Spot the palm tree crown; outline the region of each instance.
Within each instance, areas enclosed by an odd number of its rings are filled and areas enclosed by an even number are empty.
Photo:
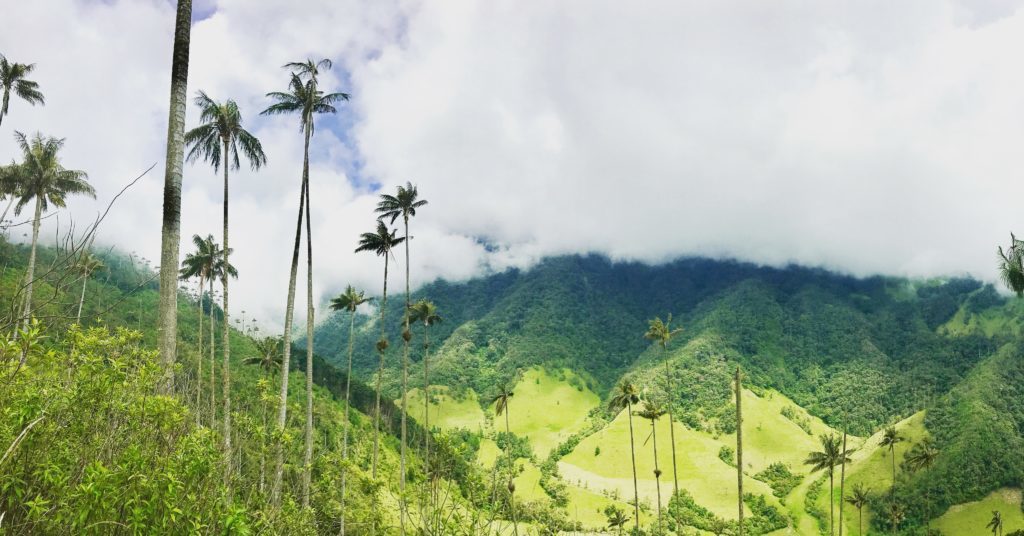
[[[105,267],[104,263],[97,257],[91,253],[85,253],[78,261],[75,266],[78,272],[85,277],[89,276],[93,273]]]
[[[492,402],[495,406],[495,412],[497,416],[501,416],[506,410],[508,405],[509,399],[513,397],[514,393],[505,382],[498,387],[498,393],[493,397]]]
[[[0,124],[4,116],[8,115],[9,100],[11,92],[32,105],[39,104],[45,104],[45,98],[39,90],[38,83],[27,79],[27,76],[35,70],[35,64],[12,63],[0,53],[0,85],[3,95],[0,104]]]
[[[639,402],[640,398],[635,385],[627,380],[624,380],[618,384],[612,397],[609,401],[608,405],[610,409],[619,411]]]
[[[416,209],[428,204],[427,200],[419,200],[417,187],[408,182],[403,186],[398,186],[396,195],[385,194],[381,194],[376,211],[380,220],[389,219],[392,224],[400,217],[406,219],[416,216]]]
[[[386,225],[382,222],[378,220],[376,232],[361,233],[359,244],[355,251],[356,253],[367,251],[373,252],[379,256],[389,255],[393,248],[405,241],[405,237],[396,237],[397,229],[389,231]]]
[[[986,527],[990,529],[994,535],[1002,532],[1003,526],[1003,522],[1001,512],[997,510],[992,510],[992,517]]]
[[[894,426],[890,426],[885,429],[882,439],[880,441],[879,445],[886,448],[891,451],[893,451],[898,443],[905,441],[905,439]]]
[[[6,175],[17,184],[16,195],[19,197],[14,211],[19,215],[23,207],[33,200],[38,198],[43,213],[52,205],[61,209],[66,206],[66,196],[73,194],[80,194],[95,198],[95,190],[87,181],[87,175],[84,171],[64,169],[57,154],[63,146],[64,140],[51,137],[45,137],[38,132],[30,141],[22,132],[15,132],[15,138],[23,153],[24,161],[20,164],[10,166]]]
[[[853,486],[851,494],[846,496],[844,500],[849,504],[859,510],[866,506],[870,500],[870,490],[862,484],[857,484]]]
[[[187,279],[200,276],[204,279],[209,279],[218,258],[222,257],[219,245],[215,242],[212,234],[204,238],[197,234],[191,238],[196,249],[195,253],[188,253],[183,260],[179,273],[181,279]]]
[[[293,69],[287,92],[271,92],[266,94],[274,103],[261,112],[261,115],[276,115],[296,112],[300,114],[300,129],[307,129],[312,133],[316,128],[313,120],[314,114],[333,113],[337,111],[334,105],[340,102],[349,100],[349,94],[340,92],[326,94],[319,89],[317,76],[321,68],[327,70],[332,66],[330,60],[322,60],[315,63],[311,59],[305,62],[285,64],[284,68]]]
[[[822,434],[820,439],[822,450],[810,453],[804,463],[810,466],[812,472],[822,470],[826,470],[831,476],[834,466],[850,462],[848,455],[853,451],[848,449],[844,454],[842,447],[841,440],[837,435],[830,435]]]
[[[255,341],[255,345],[257,350],[257,355],[243,359],[243,364],[253,365],[257,365],[262,369],[267,372],[273,373],[281,369],[283,361],[283,354],[282,341],[280,337],[269,336]]]
[[[649,321],[649,329],[644,335],[645,338],[658,343],[665,349],[674,337],[683,331],[682,328],[671,329],[672,315],[669,314],[666,321],[662,321],[659,316],[654,319]]]
[[[934,444],[934,440],[929,437],[917,444],[908,452],[906,461],[908,470],[915,471],[926,470],[933,466],[939,455],[939,451]]]
[[[426,299],[422,299],[409,306],[410,322],[422,323],[426,326],[432,326],[442,322],[443,318],[438,314],[436,305],[432,302]]]
[[[232,100],[221,103],[214,101],[204,91],[199,91],[193,102],[201,110],[200,117],[201,125],[185,133],[185,143],[191,148],[187,156],[189,162],[200,160],[208,161],[217,171],[222,163],[233,169],[240,169],[239,151],[249,161],[251,169],[256,170],[266,164],[266,158],[259,140],[242,127],[242,118],[237,104]]]
[[[330,309],[337,311],[345,310],[354,313],[359,305],[373,300],[373,298],[366,297],[364,291],[357,291],[352,285],[348,285],[343,293],[331,300]]]
[[[1024,293],[1024,241],[1016,239],[1015,235],[1011,233],[1011,245],[1005,250],[1001,247],[998,248],[998,254],[1000,258],[998,270],[1002,281],[1008,289],[1015,293],[1020,298]]]

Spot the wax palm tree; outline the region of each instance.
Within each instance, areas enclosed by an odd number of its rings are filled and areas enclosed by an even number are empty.
[[[405,535],[404,506],[405,502],[407,430],[407,408],[409,344],[411,339],[410,322],[410,250],[409,219],[417,215],[417,210],[428,204],[427,200],[419,199],[417,187],[408,182],[403,186],[398,187],[395,195],[381,194],[376,210],[380,220],[389,219],[392,225],[401,216],[404,225],[405,247],[405,302],[404,325],[402,336],[404,343],[404,347],[402,363],[402,402],[401,425],[400,480],[400,493],[403,498],[403,509],[400,521],[402,534]]]
[[[170,88],[168,130],[166,148],[161,237],[160,295],[158,335],[160,356],[164,371],[164,378],[159,390],[165,394],[170,394],[174,385],[173,366],[176,359],[178,296],[177,282],[179,259],[182,172],[184,155],[184,136],[192,6],[192,0],[178,0],[177,4]]]
[[[935,446],[933,440],[929,437],[914,446],[907,455],[906,462],[907,466],[910,470],[915,472],[929,469],[933,466],[939,455],[939,451]],[[930,512],[929,510],[926,514],[926,534],[930,534]],[[930,509],[930,488],[926,487],[926,503]]]
[[[352,375],[354,348],[354,322],[358,307],[372,299],[365,296],[363,291],[357,291],[352,285],[348,285],[343,293],[331,301],[330,308],[335,311],[348,311],[350,321],[348,343],[348,359],[345,392],[345,404],[342,458],[347,461],[349,433],[351,425],[350,420],[351,379]],[[347,468],[343,468],[341,479],[341,501],[342,505],[341,534],[345,534],[345,505]]]
[[[81,324],[81,316],[84,304],[86,285],[91,275],[105,266],[103,262],[91,253],[86,252],[78,261],[75,266],[76,272],[81,275],[83,280],[79,303],[76,318],[76,324]]]
[[[0,86],[3,92],[2,101],[0,105],[0,125],[5,116],[9,114],[9,101],[12,90],[15,95],[32,105],[39,104],[45,104],[45,99],[39,88],[38,83],[26,78],[35,70],[35,64],[12,63],[0,53]]]
[[[514,393],[505,382],[499,386],[498,392],[491,402],[495,405],[495,414],[500,417],[504,414],[505,418],[506,438],[506,455],[509,465],[508,486],[510,507],[513,522],[514,534],[518,536],[517,516],[515,511],[514,498],[515,486],[513,481],[514,477],[515,460],[513,459],[511,450],[512,442],[509,419],[509,402]]]
[[[423,390],[425,411],[424,416],[424,429],[428,432],[424,434],[424,459],[429,465],[430,455],[430,449],[429,440],[430,436],[429,417],[429,404],[430,400],[429,393],[429,328],[443,321],[442,317],[438,314],[436,304],[426,299],[422,299],[409,306],[409,321],[423,324],[423,363],[424,371]]]
[[[737,365],[734,376],[735,416],[736,414],[736,460],[738,503],[738,509],[737,532],[738,536],[743,536],[744,532],[743,473],[743,434],[742,399],[742,375],[740,367]]]
[[[244,359],[242,364],[255,365],[261,368],[268,377],[275,375],[282,367],[283,355],[281,345],[281,338],[269,336],[255,340],[257,354]],[[267,408],[264,389],[268,387],[269,382],[265,379],[261,379],[259,384],[261,396],[260,458],[259,463],[259,490],[262,494],[264,490],[266,468]]]
[[[38,133],[30,140],[20,132],[15,132],[15,138],[23,154],[23,162],[9,167],[5,174],[16,184],[19,196],[15,209],[15,214],[20,214],[23,208],[34,200],[31,248],[25,282],[25,293],[22,320],[24,327],[28,327],[31,315],[35,266],[40,225],[42,214],[51,207],[65,208],[67,196],[78,194],[95,198],[95,190],[87,181],[87,174],[83,171],[66,169],[61,164],[59,153],[63,146],[64,140],[51,137],[45,137]]]
[[[889,494],[893,496],[895,492],[896,482],[896,474],[895,449],[898,443],[904,442],[907,439],[899,433],[895,426],[888,426],[885,430],[879,444],[880,446],[888,449],[891,455],[892,463],[892,486]]]
[[[1016,239],[1015,235],[1011,233],[1011,245],[1004,251],[1002,247],[998,247],[998,254],[1000,259],[998,268],[1001,279],[1005,286],[1019,297],[1024,296],[1024,241]]]
[[[659,531],[661,527],[662,517],[661,511],[662,503],[660,489],[660,478],[661,472],[658,462],[657,446],[656,427],[657,422],[666,412],[659,404],[649,399],[643,401],[643,405],[636,415],[651,422],[651,433],[649,437],[652,440],[655,466],[654,470],[654,474],[656,482],[657,498],[657,515]]]
[[[628,523],[629,517],[620,509],[614,506],[610,511],[606,512],[607,520],[608,518],[607,528],[616,530],[619,536],[623,534],[623,526]]]
[[[856,508],[858,512],[858,516],[859,536],[863,536],[863,509],[870,502],[869,491],[863,484],[855,484],[852,490],[852,494],[845,497],[845,501]]]
[[[315,114],[336,113],[335,105],[350,98],[348,94],[339,92],[327,94],[320,90],[318,76],[320,69],[330,69],[331,62],[325,59],[318,62],[311,60],[300,63],[289,63],[283,67],[291,71],[288,90],[284,92],[271,92],[266,95],[275,102],[264,110],[260,115],[300,114],[300,126],[304,136],[304,149],[299,211],[289,284],[284,331],[285,361],[290,364],[291,336],[299,251],[301,241],[303,212],[305,212],[307,241],[307,308],[306,405],[305,445],[302,485],[302,504],[305,509],[309,504],[312,458],[312,401],[314,308],[313,303],[311,219],[310,212],[309,155],[310,140],[315,130]],[[272,504],[278,504],[284,465],[283,444],[278,443],[274,483],[272,489]],[[282,432],[286,424],[287,414],[287,365],[282,375],[281,402],[278,417],[278,427]]]
[[[232,99],[219,104],[201,90],[194,99],[194,105],[200,109],[201,125],[185,133],[185,143],[190,149],[186,159],[190,162],[203,161],[211,165],[216,173],[223,166],[223,257],[226,264],[229,248],[229,169],[240,169],[239,152],[247,160],[253,172],[266,164],[266,158],[259,140],[243,128],[240,110]],[[223,290],[222,303],[223,318],[222,331],[222,376],[224,396],[223,442],[225,457],[230,460],[231,454],[230,338],[229,287],[229,277],[222,279]],[[225,482],[229,482],[231,463],[226,463],[224,476]]]
[[[628,418],[630,433],[630,438],[631,458],[634,484],[635,530],[639,534],[639,501],[635,454],[635,447],[632,417],[632,406],[640,401],[636,387],[632,383],[627,380],[623,380],[617,386],[609,402],[609,408],[614,411],[619,411],[626,410]]]
[[[830,514],[830,534],[834,533],[834,500],[832,496],[834,485],[834,467],[841,464],[848,463],[850,451],[844,451],[839,436],[823,434],[819,437],[823,450],[810,453],[804,463],[810,466],[812,472],[824,470],[828,473],[830,484],[829,490]]]
[[[376,345],[379,357],[379,364],[376,381],[376,398],[374,416],[374,441],[371,477],[376,478],[379,452],[379,438],[381,406],[381,383],[384,372],[385,358],[385,353],[389,345],[386,335],[385,313],[387,301],[387,288],[389,261],[394,247],[405,241],[405,237],[396,237],[397,230],[389,230],[385,224],[378,220],[376,231],[362,234],[355,252],[372,252],[384,258],[384,275],[383,292],[380,310],[380,322],[381,335]]]
[[[673,401],[675,397],[674,380],[669,363],[667,347],[673,338],[682,332],[682,328],[671,329],[672,316],[670,313],[664,322],[658,317],[649,321],[649,328],[643,337],[660,345],[662,350],[665,369],[665,380],[667,387],[667,403],[666,407],[670,424],[670,443],[673,467],[673,495],[678,494],[678,481],[676,451],[674,436]]]
[[[1003,531],[1003,521],[1002,517],[1001,512],[997,510],[992,510],[992,516],[989,522],[985,527],[991,530],[994,536],[1001,536]]]
[[[205,239],[197,234],[192,236],[192,242],[196,249],[194,253],[187,253],[178,274],[181,279],[198,278],[199,291],[198,296],[198,317],[199,325],[197,385],[196,402],[198,420],[199,408],[201,404],[201,387],[203,376],[202,364],[203,360],[203,301],[204,283],[209,282],[211,289],[211,310],[210,314],[211,328],[210,356],[211,364],[211,388],[214,384],[214,374],[212,366],[214,361],[213,346],[213,339],[212,286],[213,280],[212,273],[217,260],[222,257],[212,235],[208,235]],[[211,391],[211,411],[214,404],[214,391]]]

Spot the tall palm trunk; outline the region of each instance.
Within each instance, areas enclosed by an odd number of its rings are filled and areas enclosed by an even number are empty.
[[[424,416],[424,428],[425,432],[424,437],[424,459],[429,471],[430,463],[430,439],[429,414],[429,405],[430,401],[429,394],[429,328],[428,321],[424,319],[424,346],[423,364],[424,370],[424,386],[423,390],[425,411]]]
[[[841,465],[840,494],[839,503],[839,536],[842,536],[844,528],[844,507],[845,485],[845,470],[847,446],[847,432],[844,425]]]
[[[42,207],[42,192],[37,192],[34,213],[30,254],[25,283],[25,292],[22,322],[23,328],[27,329],[31,319],[31,312],[33,293],[34,275],[37,253],[37,247]],[[26,356],[22,354],[22,363]]]
[[[222,279],[223,291],[223,316],[222,331],[223,335],[222,350],[223,418],[223,445],[225,460],[224,485],[230,488],[230,478],[232,473],[231,418],[230,353],[229,290],[230,273],[228,273],[229,261],[229,173],[227,162],[229,144],[225,139],[223,145],[225,158],[223,163],[224,175],[223,208],[223,255],[224,271]]]
[[[632,403],[627,400],[627,413],[629,425],[632,469],[633,475],[634,488],[635,526],[638,535],[640,530],[639,505],[638,484],[636,468],[635,451],[635,446],[632,416]]]
[[[663,346],[666,360],[665,362],[666,376],[668,383],[669,392],[667,412],[668,412],[670,428],[670,443],[672,459],[673,473],[673,496],[678,495],[678,480],[677,465],[676,446],[674,436],[674,428],[673,401],[675,396],[674,381],[669,365],[667,351],[667,346]]]
[[[200,424],[200,418],[202,399],[203,363],[204,356],[203,349],[203,326],[202,326],[204,314],[203,307],[203,298],[205,275],[200,273],[199,281],[198,300],[198,349],[196,391],[196,401],[195,408],[197,425]]]
[[[741,404],[742,394],[741,373],[738,365],[735,374],[737,437],[737,477],[738,499],[738,525],[737,536],[743,536],[744,532],[743,520],[744,516],[743,489],[742,426],[742,409]]]
[[[411,335],[409,326],[410,288],[410,256],[409,245],[410,239],[408,229],[408,216],[404,215],[405,255],[406,259],[405,266],[405,303],[403,340],[402,375],[402,402],[401,425],[400,472],[400,535],[405,536],[405,521],[407,506],[405,491],[406,487],[407,421],[408,368],[409,346]]]
[[[657,512],[658,520],[657,524],[660,533],[662,521],[662,502],[660,488],[660,476],[661,472],[659,466],[657,449],[656,426],[656,419],[651,419],[652,429],[652,438],[655,466],[654,473],[656,481],[657,501]]]
[[[858,523],[859,530],[858,532],[859,536],[863,536],[863,513],[862,511],[863,507],[859,507],[858,510],[858,518],[859,516]]]
[[[210,428],[215,428],[217,419],[216,402],[216,376],[215,372],[216,368],[215,357],[215,312],[213,292],[214,277],[211,276],[208,280],[210,301],[209,322],[209,339],[210,385]]]
[[[179,256],[182,171],[184,156],[184,133],[192,6],[192,0],[178,0],[177,7],[173,52],[167,141],[161,240],[160,296],[158,333],[160,358],[164,369],[164,379],[159,389],[166,394],[172,393],[174,384],[173,367],[176,360],[177,326],[177,293]]]
[[[384,372],[386,348],[378,347],[379,357],[379,366],[376,381],[376,395],[374,420],[373,456],[372,463],[372,478],[376,480],[379,454],[379,442],[381,411],[381,400],[382,378]],[[387,286],[389,266],[389,252],[386,252],[384,256],[385,260],[384,271],[383,293],[380,312],[381,342],[385,340],[386,336],[385,323],[385,313],[387,301]]]
[[[830,466],[829,471],[829,476],[830,484],[828,498],[829,496],[830,510],[829,524],[830,526],[830,535],[834,535],[834,471]]]
[[[81,324],[81,317],[82,311],[84,304],[84,300],[86,289],[86,285],[88,281],[89,277],[89,273],[85,272],[83,275],[83,279],[82,290],[80,296],[80,300],[77,312],[76,319],[76,324],[80,326]]]
[[[265,394],[261,389],[261,398],[264,398],[261,402],[261,426],[260,449],[259,472],[259,478],[258,489],[261,496],[265,491],[266,471],[267,437],[268,433],[267,418],[267,403],[263,396]]]
[[[510,466],[509,473],[508,489],[510,493],[509,497],[510,511],[513,522],[514,535],[518,536],[518,531],[517,514],[515,509],[514,496],[514,481],[515,461],[512,457],[511,451],[512,437],[510,430],[509,417],[509,407],[506,397],[505,406],[506,442],[506,456],[508,457]],[[406,240],[408,243],[408,234]]]
[[[343,440],[342,456],[344,461],[348,461],[348,446],[349,434],[351,425],[350,420],[350,393],[353,362],[354,346],[354,328],[355,310],[350,310],[350,321],[348,358],[345,393],[345,402]],[[340,535],[344,536],[345,532],[345,518],[346,506],[345,504],[347,467],[343,467],[341,478],[341,504],[342,508],[341,517]]]
[[[306,357],[306,408],[305,431],[305,448],[302,481],[302,508],[308,508],[310,501],[311,473],[313,446],[313,360],[314,326],[313,279],[312,257],[313,251],[311,237],[311,211],[309,171],[309,144],[311,132],[310,123],[307,122],[305,141],[303,172],[303,179],[306,184],[305,196],[306,202],[307,277],[307,334]]]
[[[283,338],[283,350],[280,398],[280,403],[277,421],[277,428],[279,432],[284,432],[287,420],[288,379],[290,365],[291,345],[291,333],[293,320],[297,273],[302,232],[302,225],[305,203],[306,181],[301,184],[298,219],[292,259],[290,273]],[[275,507],[279,505],[284,466],[284,453],[283,444],[279,438],[275,446],[275,472],[271,490],[271,502]]]

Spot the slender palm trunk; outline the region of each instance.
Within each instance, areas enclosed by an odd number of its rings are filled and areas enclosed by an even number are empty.
[[[306,204],[307,275],[307,336],[306,359],[306,398],[305,443],[304,459],[302,479],[302,508],[308,508],[310,500],[311,474],[313,443],[313,360],[314,326],[313,280],[313,269],[311,233],[311,212],[309,170],[309,144],[311,132],[310,123],[307,123],[305,142],[303,173],[303,179],[306,184],[305,194]]]
[[[354,329],[355,309],[350,309],[350,323],[348,357],[345,393],[345,402],[343,440],[342,457],[344,462],[348,460],[348,448],[349,434],[351,425],[350,420],[350,392],[353,363],[354,345]],[[346,507],[345,503],[346,491],[346,478],[348,470],[347,466],[343,468],[341,476],[341,503],[342,509],[341,516],[340,535],[344,536],[345,532],[345,517]]]
[[[844,507],[845,485],[845,471],[847,448],[847,432],[844,427],[841,466],[840,492],[839,503],[839,536],[843,536],[844,526]]]
[[[735,374],[737,437],[737,477],[738,499],[738,525],[737,536],[743,536],[744,532],[744,527],[743,523],[744,515],[743,490],[742,425],[742,405],[741,407],[742,394],[741,373],[738,365]]]
[[[829,524],[830,526],[830,535],[834,535],[834,471],[830,466],[829,471],[829,476],[830,484],[828,498],[829,496],[830,510]]]
[[[81,317],[82,311],[84,304],[84,300],[86,289],[86,285],[88,281],[89,277],[89,273],[85,272],[83,275],[83,281],[79,304],[76,317],[76,324],[80,326],[81,324]]]
[[[379,366],[376,381],[376,396],[374,418],[374,436],[373,441],[372,478],[376,480],[379,454],[379,442],[381,411],[381,400],[382,378],[384,371],[386,349],[379,349]],[[387,287],[389,263],[389,252],[385,252],[385,256],[383,293],[380,312],[381,341],[384,341],[386,337],[385,322],[385,314],[387,299]]]
[[[863,515],[862,508],[864,507],[858,507],[858,518],[859,516],[858,523],[859,530],[858,532],[859,536],[863,536]]]
[[[405,268],[406,275],[405,282],[405,301],[403,343],[402,372],[402,402],[401,425],[400,472],[400,535],[405,536],[405,521],[407,506],[406,495],[405,491],[406,487],[407,427],[408,366],[409,350],[411,335],[409,323],[410,289],[410,256],[409,245],[410,239],[408,231],[408,218],[407,214],[404,218],[405,242],[405,254],[406,259]]]
[[[230,274],[228,273],[229,259],[229,169],[227,163],[227,157],[229,145],[226,139],[223,144],[225,158],[223,164],[224,173],[223,208],[223,255],[224,271],[222,279],[223,291],[222,353],[223,415],[223,447],[225,460],[224,485],[230,489],[230,478],[232,473],[231,414],[230,357],[229,287]]]
[[[261,496],[265,491],[265,486],[267,439],[267,404],[265,400],[261,402],[261,426],[260,449],[259,472],[259,478],[258,489]],[[263,394],[261,389],[261,399]]]
[[[297,274],[302,233],[302,224],[305,207],[305,198],[306,184],[304,180],[301,187],[298,219],[292,259],[290,273],[283,338],[283,351],[280,398],[280,402],[277,420],[277,428],[279,432],[283,432],[287,423],[288,378],[289,374],[291,350],[291,335],[294,313],[294,305]],[[271,489],[271,504],[276,507],[280,504],[280,496],[284,467],[284,451],[283,444],[279,438],[275,446],[275,469],[274,478]]]
[[[509,419],[509,410],[508,401],[506,397],[505,405],[506,443],[506,456],[508,457],[510,466],[509,473],[508,489],[510,493],[509,498],[511,516],[513,521],[514,536],[518,536],[518,530],[517,515],[514,500],[514,487],[513,483],[515,468],[515,461],[512,457],[511,451],[512,437],[510,430]],[[408,243],[408,236],[406,240]]]
[[[213,293],[214,276],[208,279],[210,301],[209,322],[209,353],[210,375],[210,425],[211,429],[216,427],[217,416],[216,405],[216,389],[215,336],[215,311]]]
[[[652,438],[655,466],[654,473],[656,482],[657,500],[657,524],[660,532],[662,520],[662,502],[660,488],[660,476],[661,472],[659,466],[657,449],[656,426],[656,419],[651,419],[652,429]]]
[[[639,506],[638,483],[636,470],[635,451],[635,444],[633,428],[632,413],[632,409],[631,402],[627,401],[627,412],[630,434],[631,459],[633,476],[634,488],[635,526],[637,534],[639,534],[640,528]]]
[[[666,360],[665,365],[669,391],[667,412],[668,412],[670,427],[670,444],[672,457],[673,473],[673,496],[678,495],[678,478],[677,465],[676,446],[674,436],[674,427],[673,404],[675,395],[674,384],[674,379],[669,366],[667,350],[667,346],[663,346]]]
[[[176,360],[177,326],[177,294],[180,236],[181,192],[184,151],[184,132],[192,7],[192,0],[178,0],[177,5],[174,43],[172,57],[171,80],[162,220],[161,243],[160,296],[158,333],[160,358],[164,369],[164,378],[159,390],[165,394],[171,394],[174,386],[173,366]]]
[[[429,330],[428,321],[424,319],[424,353],[423,357],[424,377],[423,391],[424,397],[424,406],[425,410],[424,417],[424,428],[425,432],[424,437],[424,459],[429,471],[430,465],[430,441],[429,412],[429,405],[430,401],[429,394]]]
[[[890,496],[894,497],[896,486],[896,475],[895,452],[895,445],[890,445],[890,449],[892,462],[892,485],[890,491]]]
[[[38,192],[36,198],[32,231],[32,238],[29,261],[26,275],[24,304],[22,321],[24,330],[28,328],[31,318],[31,311],[33,295],[34,273],[37,254],[37,247],[42,207],[42,192]],[[23,363],[26,355],[22,355],[22,361]]]
[[[205,275],[200,272],[198,295],[198,349],[196,391],[196,401],[195,406],[197,426],[201,420],[200,419],[202,399],[203,363],[204,356],[203,349],[203,319],[204,315],[203,306],[203,298]]]

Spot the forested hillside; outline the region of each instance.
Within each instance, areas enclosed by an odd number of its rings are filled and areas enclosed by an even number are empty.
[[[870,524],[880,530],[896,525],[910,534],[954,505],[982,499],[999,488],[1019,488],[1024,480],[1020,457],[1024,425],[1020,302],[1000,296],[993,287],[968,278],[913,280],[890,277],[856,278],[804,267],[769,268],[738,262],[689,258],[657,266],[612,262],[596,255],[550,258],[527,270],[513,270],[460,283],[438,281],[421,288],[414,297],[432,299],[444,321],[430,327],[430,382],[437,387],[431,396],[442,419],[452,407],[467,413],[466,403],[487,406],[504,382],[522,383],[523,373],[537,366],[556,375],[571,371],[565,381],[608,402],[615,384],[626,378],[650,392],[661,392],[670,380],[675,387],[667,398],[686,434],[708,434],[708,440],[735,432],[731,370],[739,364],[751,389],[767,401],[777,394],[793,401],[781,412],[813,439],[822,430],[810,420],[820,418],[827,430],[848,432],[860,447],[850,471],[874,490],[869,510],[889,509],[892,475],[872,468],[869,458],[887,452],[872,435],[924,410],[923,431],[899,444],[906,450],[928,437],[938,454],[926,468],[914,470],[894,458],[900,516],[871,515]],[[379,329],[373,309],[357,315],[355,346],[357,375],[369,382],[377,366],[373,348]],[[339,313],[317,328],[316,349],[338,364],[347,350],[348,316]],[[644,337],[650,318],[672,316],[672,326],[682,328],[665,351]],[[608,427],[615,414],[592,407],[590,423],[560,454],[570,454],[581,438]],[[383,380],[393,399],[398,396],[397,358],[389,354]],[[788,472],[808,474],[802,462],[809,450],[787,462]],[[388,326],[397,326],[402,312],[396,307],[388,312]],[[580,477],[585,488],[607,477],[592,474]],[[411,385],[422,386],[422,374],[413,366]],[[804,444],[783,433],[771,440]],[[414,362],[421,361],[423,346],[414,343]],[[709,502],[697,492],[690,491],[697,506]],[[608,450],[607,438],[586,448]],[[745,427],[760,427],[769,423],[746,420]],[[799,526],[798,515],[790,513],[790,527]],[[422,327],[413,327],[416,341],[422,341]],[[764,467],[750,467],[751,476]]]

